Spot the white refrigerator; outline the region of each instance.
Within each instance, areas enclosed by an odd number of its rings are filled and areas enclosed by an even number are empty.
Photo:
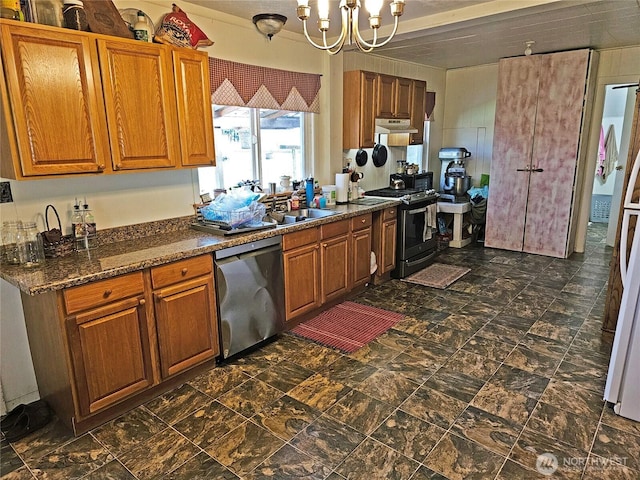
[[[635,420],[640,422],[640,199],[632,199],[634,187],[637,183],[640,167],[640,152],[633,164],[628,186],[624,198],[624,205],[620,247],[620,263],[623,286],[623,291],[604,394],[604,400],[614,403],[614,411],[621,416]],[[636,227],[628,262],[625,253],[629,232],[630,218],[636,216]]]

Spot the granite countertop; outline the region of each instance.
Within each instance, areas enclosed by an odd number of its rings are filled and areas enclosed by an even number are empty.
[[[327,217],[314,219],[297,223],[278,226],[274,228],[229,236],[222,236],[201,232],[188,227],[188,223],[184,221],[182,227],[163,231],[160,222],[154,222],[154,229],[147,231],[145,236],[133,239],[117,239],[92,250],[77,252],[64,257],[46,260],[43,266],[32,269],[4,264],[0,265],[0,277],[30,296],[79,285],[199,255],[261,239],[314,227],[394,206],[399,204],[399,200],[389,199],[374,205],[351,203],[330,208],[338,213]],[[141,224],[138,229],[143,229],[145,224]],[[122,228],[131,231],[131,226]]]

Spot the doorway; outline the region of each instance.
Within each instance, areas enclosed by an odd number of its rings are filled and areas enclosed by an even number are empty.
[[[601,129],[596,172],[592,188],[591,207],[589,219],[590,223],[603,223],[607,225],[606,245],[613,247],[615,240],[624,179],[624,167],[627,159],[633,116],[633,111],[635,99],[635,90],[630,88],[621,88],[624,84],[605,85],[605,95],[603,111],[600,121]]]

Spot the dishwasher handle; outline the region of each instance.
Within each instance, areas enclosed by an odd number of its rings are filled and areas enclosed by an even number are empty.
[[[214,252],[214,258],[216,261],[231,257],[236,257],[260,250],[264,253],[264,249],[273,247],[275,249],[281,249],[282,239],[281,234],[276,236],[267,238],[231,247],[221,249]]]
[[[269,247],[265,247],[253,250],[249,250],[244,252],[239,252],[234,255],[227,256],[226,254],[223,258],[216,258],[215,261],[216,265],[222,265],[226,264],[230,262],[242,260],[254,257],[271,253],[281,253],[282,251],[281,247],[277,245]]]

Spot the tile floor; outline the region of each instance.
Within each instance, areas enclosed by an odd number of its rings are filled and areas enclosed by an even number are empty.
[[[349,356],[288,334],[243,359],[214,370],[76,439],[56,422],[13,445],[1,444],[1,478],[22,479],[238,479],[478,479],[640,479],[640,423],[619,418],[601,401],[612,337],[600,331],[610,251],[604,245],[605,226],[589,228],[588,252],[565,260],[473,247],[460,250],[449,249],[439,261],[468,266],[473,270],[444,291],[394,280],[358,295],[356,301],[403,313],[407,318],[369,345]]]

